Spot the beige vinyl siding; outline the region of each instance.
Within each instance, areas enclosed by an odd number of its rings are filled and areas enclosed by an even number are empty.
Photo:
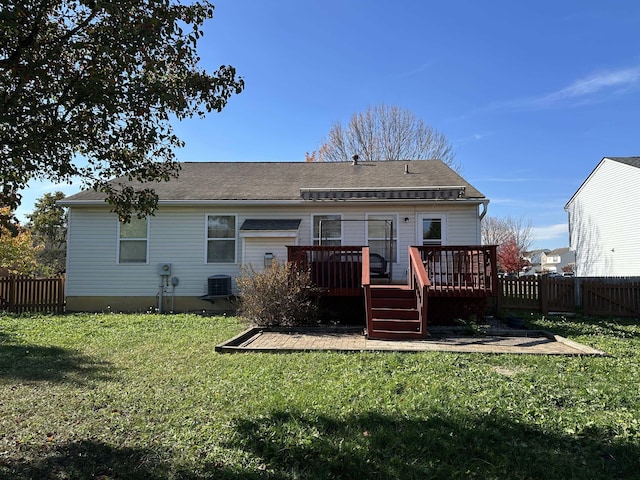
[[[244,240],[244,265],[250,265],[256,271],[261,272],[264,268],[264,257],[265,253],[270,253],[274,255],[274,260],[282,264],[287,261],[287,245],[296,245],[296,239],[291,237],[269,238],[260,237],[256,238],[245,237]]]
[[[237,215],[237,229],[247,219],[300,219],[297,245],[312,245],[312,214],[341,214],[343,219],[365,220],[368,214],[398,214],[398,264],[394,265],[394,280],[404,280],[406,276],[408,246],[417,244],[416,222],[418,215],[433,210],[447,215],[447,244],[480,244],[479,233],[478,206],[473,204],[415,206],[401,203],[395,205],[355,203],[332,203],[315,203],[287,206],[192,206],[178,207],[160,206],[155,215],[149,218],[149,251],[147,264],[117,264],[117,217],[105,208],[71,207],[70,212],[70,226],[68,244],[67,296],[100,296],[105,297],[156,296],[161,280],[157,272],[158,263],[172,263],[172,275],[180,279],[175,292],[176,296],[198,297],[207,293],[207,278],[212,275],[230,275],[235,290],[235,279],[243,263],[262,263],[265,250],[286,256],[285,244],[293,244],[295,238],[287,237],[252,243],[247,236],[237,236],[237,262],[233,264],[206,264],[206,218],[208,214]],[[366,222],[345,222],[342,227],[343,245],[363,245],[366,241]],[[243,259],[243,242],[245,247]]]
[[[571,248],[576,251],[576,275],[581,276],[633,276],[640,275],[640,257],[638,250],[640,231],[640,168],[632,166],[608,159],[604,159],[576,194],[567,208],[570,218],[570,232]]]
[[[481,245],[480,228],[480,224],[477,210],[458,208],[452,208],[444,210],[447,215],[447,245]]]
[[[156,278],[149,273],[151,268],[156,269],[155,264],[117,264],[118,234],[118,219],[116,215],[97,209],[71,209],[69,216],[70,227],[67,241],[68,247],[66,293],[68,296],[81,295],[134,295],[131,289],[149,294],[155,290]],[[153,281],[153,285],[148,284]]]

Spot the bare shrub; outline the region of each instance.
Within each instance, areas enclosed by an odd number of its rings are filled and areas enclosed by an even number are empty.
[[[318,304],[318,299],[308,271],[302,269],[291,263],[280,264],[276,263],[261,272],[257,272],[250,267],[243,267],[241,274],[236,280],[239,289],[240,301],[240,314],[249,319],[259,326],[293,326],[314,325],[319,323]]]

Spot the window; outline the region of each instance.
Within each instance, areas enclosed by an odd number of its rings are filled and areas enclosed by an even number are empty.
[[[148,221],[146,218],[140,219],[136,217],[132,217],[129,223],[119,223],[119,242],[118,263],[147,263],[148,228]]]
[[[426,246],[433,245],[443,245],[443,233],[442,225],[443,227],[443,222],[442,218],[432,218],[422,217],[422,245]]]
[[[235,215],[207,215],[207,263],[236,263],[236,219]]]
[[[313,215],[313,244],[318,245],[337,246],[341,245],[342,229],[341,215]]]
[[[367,218],[367,238],[371,253],[375,253],[380,255],[388,261],[397,262],[397,215],[369,215]],[[393,229],[393,239],[392,236],[392,227]]]

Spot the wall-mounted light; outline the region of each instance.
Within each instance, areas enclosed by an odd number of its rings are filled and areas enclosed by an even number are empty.
[[[403,223],[407,223],[411,220],[410,219],[409,217],[404,217],[403,221],[405,222]]]
[[[264,267],[270,267],[273,263],[274,257],[273,253],[268,252],[264,254]]]

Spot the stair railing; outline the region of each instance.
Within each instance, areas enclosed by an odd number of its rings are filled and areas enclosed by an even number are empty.
[[[414,291],[416,295],[418,313],[420,322],[421,333],[426,331],[427,319],[428,291],[430,283],[419,249],[417,247],[409,246],[409,254],[408,277],[409,285]]]
[[[362,274],[361,283],[364,290],[365,303],[366,317],[367,331],[371,331],[372,325],[371,326],[373,313],[372,310],[371,288],[370,271],[370,247],[362,247]]]

